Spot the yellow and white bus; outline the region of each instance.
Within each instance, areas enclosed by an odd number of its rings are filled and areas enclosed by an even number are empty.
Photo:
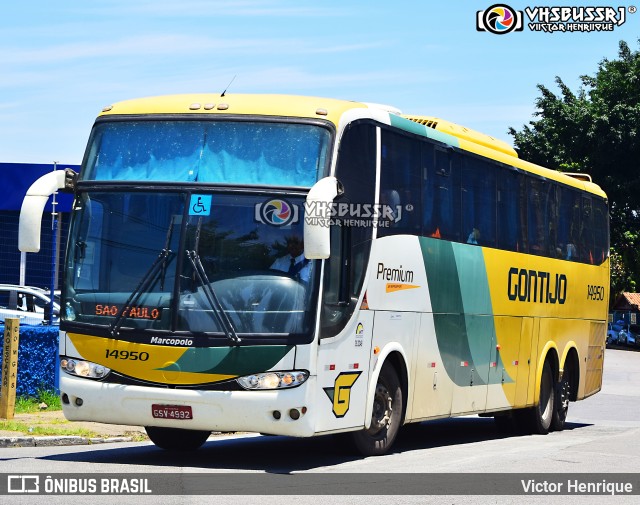
[[[38,250],[41,208],[49,195],[60,188],[76,193],[66,255],[60,331],[60,392],[67,419],[145,426],[153,443],[168,450],[196,449],[214,431],[248,431],[304,437],[344,432],[364,455],[388,452],[401,425],[430,419],[473,414],[495,417],[500,427],[513,423],[538,434],[563,429],[569,404],[600,391],[609,293],[608,209],[606,195],[588,176],[563,174],[525,162],[506,143],[436,118],[404,115],[391,107],[321,98],[272,95],[180,95],[124,101],[104,109],[93,126],[80,174],[56,172],[36,181],[25,198],[21,215],[20,249]]]

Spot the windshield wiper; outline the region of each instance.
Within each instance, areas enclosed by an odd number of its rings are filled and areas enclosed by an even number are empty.
[[[115,339],[119,334],[119,330],[123,323],[125,318],[125,313],[129,313],[131,307],[135,305],[143,294],[145,294],[154,281],[158,273],[161,272],[161,289],[163,289],[166,270],[167,265],[175,255],[169,248],[174,224],[174,217],[172,216],[166,238],[165,245],[149,268],[145,273],[139,283],[129,296],[127,300],[118,312],[114,320],[111,324],[108,329],[110,335]]]
[[[203,289],[204,295],[212,309],[215,317],[219,325],[223,330],[226,336],[234,345],[238,345],[242,340],[237,334],[231,320],[226,313],[209,280],[197,250],[199,245],[200,233],[202,218],[199,218],[195,238],[195,246],[194,250],[186,251],[188,257],[192,265],[197,278]]]

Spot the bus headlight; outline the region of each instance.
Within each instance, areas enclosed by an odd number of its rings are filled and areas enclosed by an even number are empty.
[[[102,365],[87,361],[77,359],[62,357],[60,361],[60,366],[63,371],[72,375],[93,379],[101,379],[105,377],[110,373],[110,369]]]
[[[244,389],[251,390],[271,390],[276,389],[291,388],[299,386],[305,382],[309,376],[309,372],[305,370],[292,370],[294,371],[274,372],[266,372],[237,378],[236,380]]]

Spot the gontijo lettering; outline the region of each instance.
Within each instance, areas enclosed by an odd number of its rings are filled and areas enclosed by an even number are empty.
[[[515,301],[554,304],[565,304],[567,293],[567,278],[565,274],[560,274],[533,270],[521,269],[514,267],[509,269],[508,280],[508,300]]]

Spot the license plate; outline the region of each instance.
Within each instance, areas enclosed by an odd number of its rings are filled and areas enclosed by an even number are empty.
[[[188,420],[193,419],[192,409],[191,406],[177,405],[168,405],[152,404],[152,414],[153,418],[179,420]]]

